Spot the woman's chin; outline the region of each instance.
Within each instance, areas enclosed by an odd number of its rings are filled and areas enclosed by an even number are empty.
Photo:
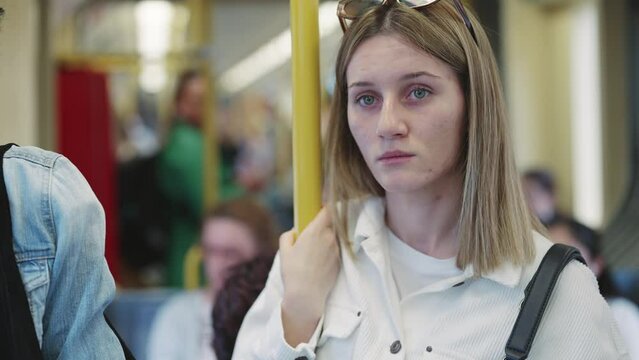
[[[411,193],[417,191],[424,188],[424,185],[415,181],[411,181],[404,179],[386,179],[386,181],[380,183],[382,187],[385,190],[386,194],[393,193]]]

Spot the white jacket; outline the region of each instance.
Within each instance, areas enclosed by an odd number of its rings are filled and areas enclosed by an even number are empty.
[[[505,264],[486,276],[475,278],[471,266],[458,276],[437,282],[400,301],[391,272],[387,248],[387,230],[384,220],[384,201],[378,198],[370,198],[351,207],[350,235],[353,243],[354,257],[349,255],[347,249],[342,249],[342,267],[335,286],[329,297],[324,315],[310,341],[293,348],[284,341],[280,308],[283,291],[279,258],[275,261],[265,288],[245,318],[237,340],[233,360],[265,359],[272,360],[318,359],[325,360],[360,359],[371,360],[421,359],[454,360],[484,359],[491,360],[504,359],[504,348],[518,313],[526,285],[552,243],[535,232],[536,257],[533,263],[523,268]],[[558,359],[599,360],[629,359],[609,309],[599,292],[594,275],[588,268],[578,262],[571,262],[562,272],[540,325],[529,359],[554,360]]]

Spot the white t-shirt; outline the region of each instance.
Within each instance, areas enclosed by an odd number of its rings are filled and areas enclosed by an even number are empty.
[[[405,243],[389,230],[388,239],[388,244],[392,274],[397,287],[400,299],[404,299],[408,296],[440,281],[461,275],[463,271],[456,267],[456,258],[442,259],[438,259],[422,253]]]

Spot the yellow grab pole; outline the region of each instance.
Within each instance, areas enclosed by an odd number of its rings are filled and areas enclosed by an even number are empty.
[[[195,56],[190,56],[197,59],[195,64],[203,76],[206,82],[206,88],[202,124],[203,140],[203,162],[202,168],[203,184],[203,204],[202,213],[216,203],[218,196],[218,179],[217,175],[219,163],[218,158],[216,129],[214,120],[215,108],[215,95],[211,80],[211,65],[207,50],[211,43],[212,1],[206,0],[190,0],[186,2],[190,12],[190,22],[191,48]],[[191,246],[185,255],[183,268],[184,280],[184,288],[189,289],[195,289],[201,286],[202,250],[200,244],[196,243]]]
[[[191,15],[191,26],[193,45],[198,57],[197,67],[203,75],[206,81],[206,85],[202,128],[204,141],[203,172],[203,194],[204,198],[202,211],[204,211],[214,205],[218,199],[218,169],[220,165],[218,157],[217,131],[214,120],[215,110],[215,90],[211,80],[211,61],[208,50],[211,45],[212,37],[211,24],[212,26],[213,6],[212,1],[208,0],[189,0]]]
[[[320,117],[319,50],[318,7],[318,0],[291,0],[291,14],[293,101],[293,156],[294,178],[294,205],[295,227],[297,234],[301,232],[315,216],[321,208],[321,189],[322,177],[321,170]]]

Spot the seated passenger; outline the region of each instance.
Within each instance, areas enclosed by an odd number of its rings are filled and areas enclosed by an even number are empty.
[[[246,200],[234,200],[217,206],[205,216],[202,227],[201,242],[207,285],[205,289],[179,294],[162,306],[151,329],[147,351],[147,358],[155,360],[216,359],[211,344],[212,332],[211,315],[215,297],[224,284],[228,270],[234,266],[251,260],[259,256],[273,254],[275,247],[273,223],[267,210],[252,201]]]
[[[546,227],[555,221],[562,217],[557,207],[557,200],[555,194],[555,183],[553,175],[550,171],[543,169],[534,169],[525,172],[522,177],[522,183],[527,202],[533,212]]]
[[[218,360],[231,360],[237,336],[244,318],[246,314],[264,287],[273,261],[273,256],[263,256],[236,266],[230,270],[226,283],[216,298],[212,316],[213,320],[213,347]]]
[[[561,218],[550,225],[549,230],[552,241],[572,246],[578,249],[597,278],[600,291],[609,304],[620,331],[621,335],[624,339],[631,358],[639,360],[639,308],[632,302],[621,296],[614,283],[609,270],[600,252],[599,235],[593,230],[573,219]]]

